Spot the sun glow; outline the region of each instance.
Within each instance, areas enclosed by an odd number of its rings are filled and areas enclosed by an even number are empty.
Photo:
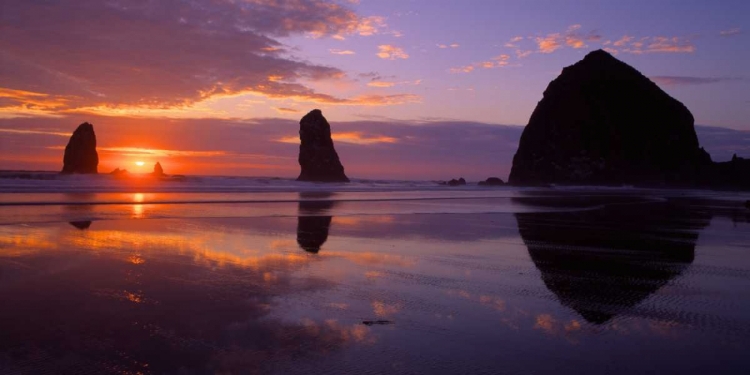
[[[141,161],[137,161],[134,163],[138,166],[144,166],[145,164],[145,162]]]

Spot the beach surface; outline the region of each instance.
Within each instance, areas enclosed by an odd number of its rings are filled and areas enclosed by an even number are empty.
[[[210,179],[182,182],[125,184],[102,179],[0,179],[0,359],[0,374],[59,374],[234,374],[257,373],[300,374],[539,374],[750,373],[750,211],[742,206],[748,195],[723,192],[599,188],[450,188],[424,182],[355,181],[348,185],[305,184],[275,179]]]

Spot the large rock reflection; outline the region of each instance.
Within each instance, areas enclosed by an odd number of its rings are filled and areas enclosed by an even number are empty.
[[[335,194],[322,192],[324,193],[300,193],[300,198],[298,210],[297,242],[302,249],[311,253],[318,253],[323,244],[327,241],[332,219],[332,215],[325,215],[335,206],[336,202],[326,198],[330,198]]]
[[[558,297],[562,304],[573,309],[589,322],[600,324],[633,307],[683,272],[692,263],[699,231],[707,226],[711,218],[711,214],[671,201],[658,202],[627,198],[612,202],[610,198],[600,198],[611,202],[595,202],[605,207],[578,211],[516,214],[519,232],[535,265],[540,271],[544,285]],[[519,201],[540,207],[550,201],[544,198],[519,198]],[[562,202],[558,201],[554,204],[565,206],[564,197]]]

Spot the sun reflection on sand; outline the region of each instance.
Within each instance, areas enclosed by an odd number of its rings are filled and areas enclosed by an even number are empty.
[[[116,365],[128,370],[135,361],[153,370],[172,372],[174,363],[184,363],[185,368],[198,369],[208,366],[230,373],[238,373],[240,368],[287,359],[293,353],[295,358],[311,353],[325,353],[351,345],[369,345],[378,341],[372,329],[357,322],[343,322],[328,318],[286,322],[273,316],[275,297],[295,292],[319,290],[333,285],[323,280],[295,276],[295,272],[323,259],[302,252],[290,241],[280,242],[277,235],[185,225],[185,221],[163,220],[149,222],[133,221],[97,221],[84,231],[65,224],[30,227],[14,226],[0,227],[0,272],[10,266],[13,276],[21,281],[4,290],[5,297],[15,298],[19,309],[32,312],[34,319],[42,319],[48,310],[55,310],[57,314],[42,327],[23,326],[17,333],[34,342],[44,342],[49,335],[63,335],[49,342],[57,343],[100,341],[113,342],[106,348],[86,349],[86,358],[103,358],[114,349],[133,359]],[[141,351],[133,342],[170,348],[163,353]],[[7,312],[0,330],[7,331],[6,325],[22,318],[20,314]],[[48,270],[54,271],[48,276],[31,283],[36,272]],[[59,366],[58,359],[53,355],[49,366]],[[94,329],[100,322],[106,322],[106,330]],[[55,298],[62,290],[66,291],[66,299]],[[190,361],[175,361],[175,357],[191,357]],[[197,348],[183,343],[203,342]],[[68,264],[61,271],[55,264]],[[302,344],[311,348],[298,352]],[[261,344],[253,337],[265,337]],[[62,350],[52,347],[52,354]],[[30,308],[41,304],[44,308]]]

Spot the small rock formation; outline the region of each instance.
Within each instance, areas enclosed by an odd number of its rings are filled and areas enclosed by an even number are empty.
[[[727,189],[746,189],[750,188],[750,159],[739,157],[735,154],[731,160],[726,162],[718,162],[714,163],[709,173],[704,174],[703,186],[717,187]]]
[[[586,55],[582,61],[563,69],[562,74],[549,84],[523,132],[508,181],[514,185],[566,184],[617,185],[626,184],[673,186],[691,186],[697,184],[704,171],[711,168],[711,158],[699,145],[694,126],[694,118],[688,109],[635,69],[600,49]]]
[[[316,109],[310,112],[301,119],[299,132],[301,141],[298,161],[301,167],[301,172],[297,180],[302,181],[331,182],[350,182],[344,172],[344,168],[340,161],[337,153],[334,148],[330,126],[320,110]]]
[[[485,180],[486,181],[481,181],[477,184],[480,186],[501,186],[505,184],[504,181],[497,177],[490,177]]]
[[[96,149],[96,138],[92,124],[86,122],[78,126],[78,127],[73,133],[65,149],[62,173],[75,173],[94,174],[98,173],[98,155]]]
[[[129,172],[125,169],[121,169],[117,168],[111,172],[110,171],[110,175],[117,177],[127,176]]]
[[[458,180],[454,179],[449,180],[451,181],[444,182],[440,182],[441,185],[456,186],[462,185],[466,185],[466,183],[465,179],[461,177]]]
[[[157,162],[154,166],[154,168],[152,174],[153,175],[158,177],[165,176],[163,169],[159,162]]]

